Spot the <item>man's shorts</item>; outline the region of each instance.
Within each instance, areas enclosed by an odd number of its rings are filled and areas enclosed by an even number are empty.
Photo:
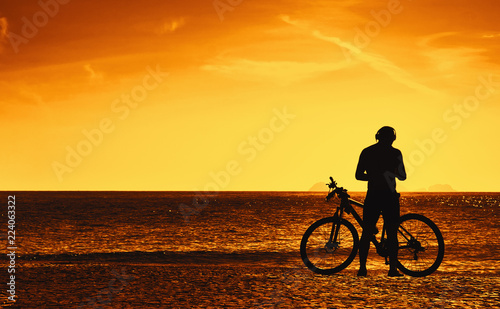
[[[363,210],[363,216],[364,228],[370,228],[374,229],[381,214],[382,214],[387,229],[399,226],[400,214],[399,193],[390,191],[368,191],[365,200]]]

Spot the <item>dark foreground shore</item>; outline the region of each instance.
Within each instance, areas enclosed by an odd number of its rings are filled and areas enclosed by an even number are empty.
[[[217,257],[209,254],[198,253],[184,256],[169,256],[161,264],[159,254],[152,255],[150,263],[114,260],[109,257],[94,257],[71,261],[60,261],[49,256],[42,261],[24,261],[19,269],[16,281],[18,300],[15,304],[3,299],[3,307],[26,308],[480,308],[497,307],[500,303],[500,274],[497,261],[446,260],[437,272],[425,278],[390,278],[386,276],[387,267],[376,258],[371,264],[368,278],[356,278],[356,262],[337,275],[327,276],[315,275],[303,266],[299,258],[291,256],[282,258],[258,256],[241,260],[241,256],[227,255]]]

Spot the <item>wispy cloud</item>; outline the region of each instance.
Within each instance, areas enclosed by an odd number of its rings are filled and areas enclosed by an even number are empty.
[[[23,82],[21,83],[13,83],[0,80],[0,89],[3,89],[3,100],[0,106],[0,120],[4,121],[13,115],[18,115],[22,114],[26,119],[34,115],[37,119],[44,118],[52,119],[53,114],[51,109],[42,95],[38,90],[33,89],[33,87]]]
[[[44,100],[40,94],[34,91],[28,86],[24,85],[20,85],[18,91],[19,95],[24,98],[25,98],[24,102],[29,103],[27,104],[37,106],[39,107],[46,108],[46,104]]]
[[[0,20],[0,51],[2,51],[2,44],[3,44],[7,41],[8,29],[8,23],[6,18],[5,17],[1,17]]]
[[[417,43],[423,55],[430,59],[432,66],[442,73],[449,73],[448,77],[454,77],[458,72],[469,71],[476,65],[484,61],[483,53],[489,50],[487,44],[477,44],[494,37],[494,34],[472,33],[467,34],[454,32],[440,32],[422,37]]]
[[[321,63],[305,62],[283,61],[257,61],[245,59],[236,59],[222,60],[218,63],[201,66],[203,70],[216,72],[232,77],[230,78],[255,81],[272,82],[281,85],[286,85],[316,76],[323,73],[339,70],[347,67],[347,63],[343,61],[339,63]]]
[[[174,32],[185,25],[186,23],[186,19],[182,17],[178,18],[169,20],[163,22],[158,31],[159,34],[166,34]]]
[[[289,24],[310,32],[312,36],[320,40],[332,43],[340,47],[346,56],[347,57],[351,57],[351,56],[360,62],[366,64],[373,69],[388,76],[393,80],[415,90],[428,94],[436,95],[438,92],[414,80],[409,73],[402,69],[382,55],[366,52],[349,42],[343,40],[338,37],[324,35],[319,30],[311,29],[303,23],[292,19],[288,16],[279,16],[283,21]]]
[[[99,73],[94,70],[90,64],[86,64],[85,66],[84,64],[84,70],[88,72],[89,74],[89,79],[91,83],[101,83],[103,79],[103,74],[99,72]]]
[[[500,33],[496,32],[498,33],[493,33],[483,34],[482,37],[485,38],[500,38]]]

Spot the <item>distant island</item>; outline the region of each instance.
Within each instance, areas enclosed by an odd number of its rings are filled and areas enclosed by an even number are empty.
[[[309,191],[316,192],[326,192],[328,191],[328,187],[326,183],[324,182],[319,182],[315,184],[309,189]]]
[[[423,189],[422,191],[435,192],[455,192],[457,191],[450,186],[451,185],[445,184],[437,184],[430,186],[427,190]]]

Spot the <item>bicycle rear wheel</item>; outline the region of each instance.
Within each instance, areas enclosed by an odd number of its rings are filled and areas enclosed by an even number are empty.
[[[300,247],[301,258],[307,267],[315,273],[326,275],[332,274],[340,271],[344,269],[352,262],[356,255],[358,247],[359,239],[358,234],[354,226],[349,221],[342,219],[339,223],[337,217],[327,217],[319,220],[312,224],[306,231],[303,236]],[[336,234],[336,231],[331,229],[338,229],[337,239],[330,237]]]
[[[431,220],[424,216],[419,214],[406,214],[401,217],[400,226],[398,232],[399,251],[398,252],[398,268],[405,274],[416,277],[421,277],[426,276],[434,272],[440,265],[444,256],[444,239],[439,229]]]

